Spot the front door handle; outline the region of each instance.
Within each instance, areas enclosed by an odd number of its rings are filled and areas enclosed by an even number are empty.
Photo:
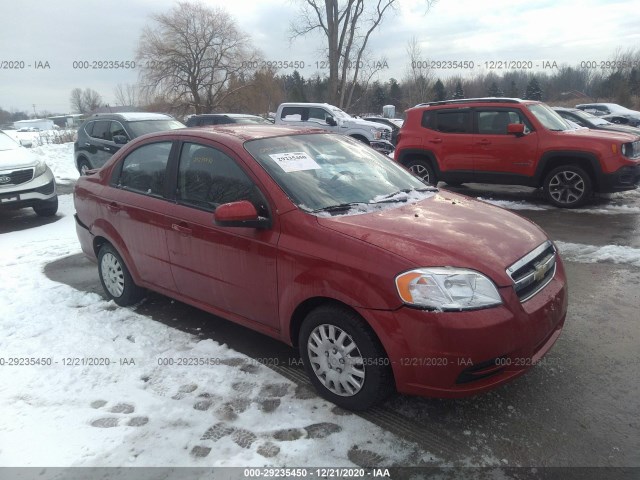
[[[442,143],[442,139],[440,138],[437,138],[429,140],[430,143]]]
[[[477,144],[482,145],[488,145],[492,143],[487,139],[483,139],[478,142],[477,143]]]
[[[190,236],[192,233],[192,229],[188,227],[185,223],[180,223],[182,224],[172,224],[171,229],[179,233],[184,236]]]

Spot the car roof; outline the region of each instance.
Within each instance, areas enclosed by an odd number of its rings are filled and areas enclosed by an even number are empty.
[[[196,114],[189,118],[204,118],[208,117],[212,118],[219,117],[244,118],[263,118],[258,115],[249,114],[233,113],[210,113],[206,114]]]
[[[159,113],[139,112],[124,112],[120,113],[106,113],[94,114],[86,120],[103,119],[115,119],[129,121],[160,120],[173,120],[174,118],[168,115]]]
[[[450,99],[451,100],[438,101],[421,103],[414,106],[413,108],[422,108],[434,106],[448,105],[465,104],[524,104],[541,103],[533,100],[526,100],[518,98],[490,97],[482,97],[480,98]]]

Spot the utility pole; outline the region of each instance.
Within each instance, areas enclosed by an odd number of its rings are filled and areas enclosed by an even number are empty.
[[[34,113],[34,118],[38,117],[37,116],[36,111],[36,104],[32,104]]]

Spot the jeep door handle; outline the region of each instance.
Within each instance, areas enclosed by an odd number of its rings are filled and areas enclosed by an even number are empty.
[[[430,143],[442,143],[442,139],[440,138],[437,138],[429,140]]]
[[[120,210],[120,208],[118,204],[114,202],[112,202],[107,205],[107,209],[111,212],[114,213],[118,213]]]
[[[487,145],[491,144],[491,141],[487,139],[483,139],[478,142],[477,143],[477,144],[482,145]]]
[[[185,223],[180,223],[182,224],[172,224],[171,229],[179,233],[184,236],[190,236],[192,233],[192,229],[188,227]]]

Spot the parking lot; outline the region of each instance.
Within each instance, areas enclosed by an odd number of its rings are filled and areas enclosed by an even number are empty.
[[[512,383],[484,395],[460,400],[444,400],[395,396],[382,405],[358,415],[415,446],[403,456],[402,467],[423,465],[423,452],[434,454],[446,465],[462,465],[640,467],[640,382],[638,313],[640,276],[640,193],[634,191],[596,199],[595,203],[576,211],[548,208],[533,189],[473,185],[457,187],[456,191],[507,207],[539,224],[557,243],[564,258],[570,286],[570,303],[564,333],[543,362]],[[157,294],[151,294],[136,312],[203,339],[211,339],[256,359],[271,359],[269,367],[304,389],[310,388],[296,351],[271,339]],[[79,291],[102,294],[96,267],[77,253],[48,263],[43,271],[50,280],[69,285]],[[26,211],[2,213],[1,234],[7,235],[48,222]],[[385,451],[362,440],[361,454],[348,456],[354,464],[385,463]],[[62,188],[62,194],[71,190],[68,186]]]

